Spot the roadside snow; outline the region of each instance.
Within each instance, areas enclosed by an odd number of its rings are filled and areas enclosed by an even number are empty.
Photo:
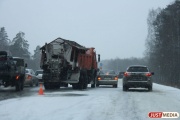
[[[59,90],[49,91],[44,91],[46,95],[38,95],[38,89],[37,93],[32,96],[22,97],[0,101],[0,120],[61,120],[143,120],[148,119],[148,113],[153,111],[170,112],[174,111],[180,113],[180,90],[178,89],[161,85],[155,84],[154,83],[153,92],[148,92],[144,90],[134,89],[127,92],[122,92],[122,84],[120,79],[118,88],[113,88],[110,86],[101,86],[95,89],[89,88],[86,90],[80,91],[69,89],[63,88]]]

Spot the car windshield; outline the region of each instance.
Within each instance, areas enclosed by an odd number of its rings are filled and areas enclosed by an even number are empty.
[[[148,72],[148,71],[147,67],[129,67],[127,71],[128,72]]]
[[[38,71],[37,72],[36,70],[35,75],[42,74],[43,74],[43,71],[41,70]]]
[[[26,69],[25,72],[26,73],[30,73],[30,71]]]
[[[24,60],[22,59],[13,59],[17,67],[18,66],[24,66]]]
[[[111,70],[101,70],[100,73],[100,75],[112,75],[116,74],[115,71]]]

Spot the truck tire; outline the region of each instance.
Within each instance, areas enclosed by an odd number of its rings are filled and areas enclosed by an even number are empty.
[[[16,80],[16,86],[15,84],[16,91],[20,91],[24,89],[22,89],[23,87],[22,81],[18,80],[17,82]]]
[[[76,84],[72,84],[72,88],[75,90],[79,89],[78,88],[78,84],[74,83]]]
[[[31,87],[33,87],[33,83],[31,81],[30,86]]]
[[[96,84],[96,73],[97,75],[96,70],[93,70],[93,76],[92,77],[93,81],[92,79],[93,83],[91,84],[91,88],[95,88]]]
[[[53,83],[52,85],[51,83],[52,87],[50,88],[55,89],[59,89],[60,87],[60,83]]]
[[[49,91],[50,87],[49,83],[44,82],[46,83],[44,83],[44,87],[47,91],[48,89]]]
[[[68,83],[66,83],[65,82],[64,87],[68,87]]]
[[[87,89],[88,84],[87,71],[84,71],[83,74],[83,79],[82,77],[83,81],[83,89]]]
[[[82,90],[83,89],[87,89],[88,82],[87,77],[87,72],[85,70],[81,70],[80,73],[79,82],[77,86],[78,86],[78,89]]]
[[[22,81],[22,83],[21,90],[25,89],[24,88],[24,83],[25,79],[25,75],[26,74],[22,75],[22,80],[21,78]]]

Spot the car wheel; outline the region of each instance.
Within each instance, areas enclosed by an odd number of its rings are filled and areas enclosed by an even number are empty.
[[[113,87],[116,88],[119,86],[116,84],[114,84]]]
[[[128,87],[127,86],[123,86],[123,91],[127,91],[128,89]]]
[[[151,84],[148,88],[148,91],[152,91],[152,86]]]

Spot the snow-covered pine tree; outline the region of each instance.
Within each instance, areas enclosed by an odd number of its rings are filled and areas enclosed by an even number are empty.
[[[30,52],[28,51],[29,47],[28,41],[25,39],[25,33],[24,32],[21,32],[17,33],[16,37],[13,39],[10,47],[10,50],[13,56],[21,57],[24,58],[29,59],[30,57]]]
[[[3,28],[0,28],[0,50],[3,51],[1,50],[7,51],[9,47],[9,44],[10,40],[8,38],[7,31],[6,33],[5,27],[1,27]]]

